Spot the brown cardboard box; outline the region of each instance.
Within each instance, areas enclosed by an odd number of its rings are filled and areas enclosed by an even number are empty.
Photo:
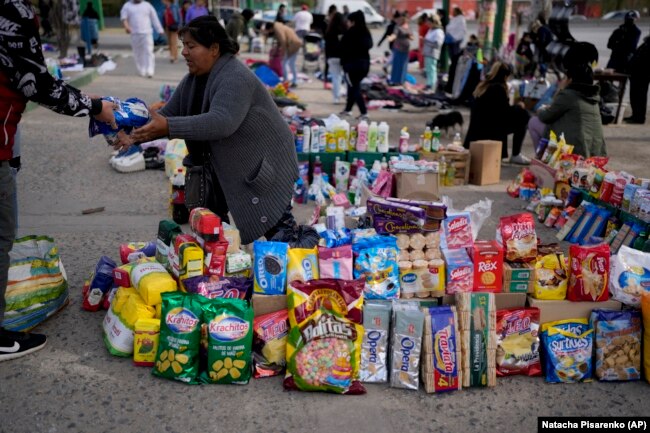
[[[527,295],[524,293],[495,293],[495,304],[497,310],[524,307],[526,304]],[[441,298],[441,305],[455,305],[455,295],[446,295]]]
[[[534,289],[534,281],[522,280],[504,280],[503,283],[503,293],[533,293]]]
[[[269,295],[253,294],[252,299],[252,304],[254,312],[255,317],[274,312],[282,310],[287,308],[287,295]]]
[[[621,310],[622,306],[620,302],[612,300],[601,302],[573,302],[565,300],[539,300],[528,296],[528,302],[529,306],[539,308],[540,312],[540,323],[545,323],[559,320],[579,318],[589,318],[593,309]]]
[[[406,199],[439,201],[439,173],[434,173],[430,172],[424,173],[411,173],[404,172],[395,174],[396,186],[396,197]]]
[[[504,262],[503,269],[503,281],[534,281],[534,264],[530,263],[516,263]]]
[[[497,184],[500,182],[501,160],[501,154],[502,142],[489,140],[478,140],[470,143],[470,183],[477,185],[484,185]]]

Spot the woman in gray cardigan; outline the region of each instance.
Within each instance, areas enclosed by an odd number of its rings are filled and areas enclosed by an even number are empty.
[[[182,54],[190,71],[179,84],[171,99],[159,113],[153,113],[151,122],[133,132],[131,138],[138,142],[164,137],[185,139],[188,148],[190,164],[197,165],[210,159],[215,187],[214,202],[208,207],[227,221],[228,210],[232,214],[244,245],[262,236],[272,237],[280,227],[293,224],[290,205],[294,183],[298,177],[297,160],[293,136],[266,89],[257,77],[234,56],[238,51],[237,43],[229,39],[224,29],[213,16],[195,18],[178,32],[184,44]]]

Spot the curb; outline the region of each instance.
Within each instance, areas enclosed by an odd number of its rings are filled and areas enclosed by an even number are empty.
[[[97,68],[92,67],[64,82],[70,85],[77,88],[85,86],[91,83],[95,79],[100,75],[97,71]],[[28,112],[40,106],[39,104],[31,101],[29,101],[25,109],[25,112]]]

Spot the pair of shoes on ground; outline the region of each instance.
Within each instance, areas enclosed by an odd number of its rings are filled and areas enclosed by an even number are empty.
[[[502,162],[520,165],[530,165],[530,159],[522,154],[517,154],[519,155],[512,156],[508,159],[507,157],[502,159]]]
[[[352,117],[352,112],[350,111],[344,111],[346,110],[339,112],[338,116],[342,118],[347,117]],[[368,121],[369,119],[368,115],[366,114],[362,114],[356,118],[357,120],[362,121]]]
[[[146,169],[146,165],[144,155],[142,149],[139,145],[134,145],[129,147],[126,151],[120,152],[112,156],[109,160],[110,165],[117,171],[123,173],[142,171]]]
[[[45,335],[10,331],[0,328],[0,362],[18,358],[41,349],[46,345],[47,339]]]
[[[623,119],[624,122],[630,124],[644,124],[645,122],[645,120],[638,119],[632,116],[631,116]]]

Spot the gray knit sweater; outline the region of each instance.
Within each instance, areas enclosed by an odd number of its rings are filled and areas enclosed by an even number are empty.
[[[298,178],[297,159],[293,136],[265,87],[257,77],[233,55],[225,54],[218,59],[209,75],[202,105],[202,114],[191,116],[191,110],[195,87],[195,77],[187,74],[179,84],[171,99],[160,112],[168,119],[170,138],[179,138],[188,141],[202,141],[209,142],[213,167],[224,192],[228,206],[241,235],[242,243],[247,244],[260,237],[277,223],[291,200],[294,182]]]

